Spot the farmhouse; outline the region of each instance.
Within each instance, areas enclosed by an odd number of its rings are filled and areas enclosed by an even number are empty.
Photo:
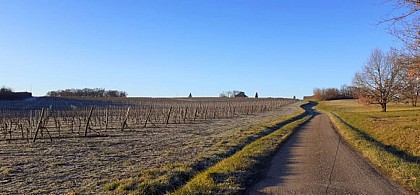
[[[245,95],[245,92],[240,92],[236,94],[235,93],[234,97],[241,97],[246,98],[249,96]]]

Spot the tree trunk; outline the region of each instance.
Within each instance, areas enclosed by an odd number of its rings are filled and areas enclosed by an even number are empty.
[[[386,103],[382,103],[380,104],[382,109],[382,110],[380,111],[385,112],[387,111],[387,107]]]

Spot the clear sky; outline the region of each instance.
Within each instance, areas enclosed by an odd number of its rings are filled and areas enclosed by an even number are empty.
[[[388,15],[392,10],[390,5],[384,4],[385,0],[328,0],[316,1],[274,0],[88,0],[0,0],[0,86],[10,87],[16,91],[31,91],[37,96],[45,95],[48,91],[69,88],[99,88],[123,90],[131,96],[167,97],[186,96],[191,92],[193,96],[218,96],[222,91],[233,90],[242,90],[252,97],[257,91],[261,97],[287,97],[311,95],[314,87],[339,87],[343,84],[350,84],[355,72],[361,69],[374,48],[388,49],[393,46],[398,48],[399,42],[385,31],[386,26],[376,26],[377,22]]]

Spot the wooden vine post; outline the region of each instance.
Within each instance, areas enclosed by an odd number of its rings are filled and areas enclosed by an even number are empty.
[[[37,125],[35,133],[33,140],[33,142],[35,142],[39,131],[41,128],[43,120],[44,112],[45,112],[44,108],[42,108],[41,115],[37,124]]]
[[[107,132],[109,119],[108,114],[108,106],[105,111],[105,132],[106,130]]]
[[[85,138],[87,136],[88,130],[90,127],[89,126],[92,114],[93,114],[94,107],[93,106],[90,110],[90,112],[88,117],[86,126],[84,134]]]
[[[183,121],[184,125],[187,117],[188,110],[188,107],[186,107],[183,118]]]
[[[198,108],[196,108],[194,116],[194,119],[192,120],[196,121],[197,116],[198,112]]]
[[[172,106],[171,106],[168,113],[166,120],[166,127],[168,125],[171,113],[172,109]]]
[[[130,108],[132,107],[128,107],[126,113],[125,117],[122,123],[121,131],[122,131],[127,127],[128,127],[127,121],[129,116]]]
[[[153,107],[151,107],[148,113],[145,121],[144,128],[148,127],[147,126],[147,123],[150,119],[150,117]]]

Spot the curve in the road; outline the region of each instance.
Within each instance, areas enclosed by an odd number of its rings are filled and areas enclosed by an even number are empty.
[[[322,113],[318,113],[308,107],[308,112],[314,112],[315,116],[310,121],[300,128],[278,152],[274,157],[266,174],[261,180],[247,190],[246,194],[388,194],[392,195],[397,194],[408,194],[402,188],[391,182],[382,175],[357,153],[344,143],[333,128],[327,115]]]

